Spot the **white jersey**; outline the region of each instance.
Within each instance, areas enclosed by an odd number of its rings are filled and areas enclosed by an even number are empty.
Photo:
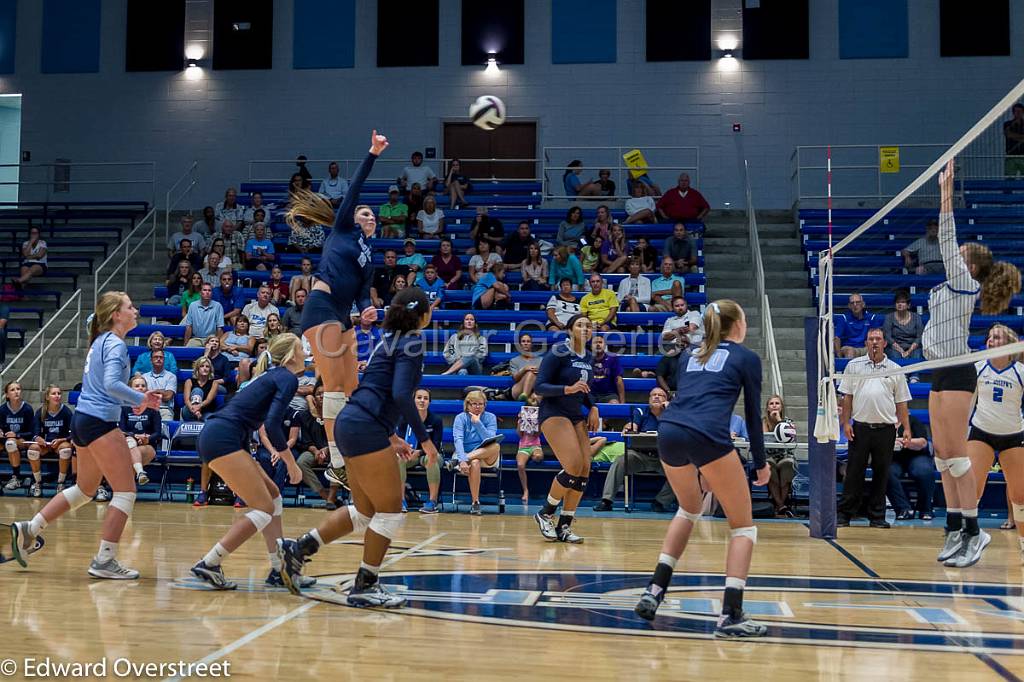
[[[922,352],[927,359],[943,359],[968,354],[970,350],[968,343],[970,320],[981,287],[971,276],[957,244],[955,225],[952,213],[939,213],[939,244],[948,280],[930,290],[928,303],[930,316],[922,335]]]
[[[997,435],[1008,435],[1024,432],[1024,417],[1022,417],[1022,401],[1024,401],[1024,364],[1016,361],[1002,370],[995,369],[989,361],[980,361],[975,364],[978,375],[976,394],[976,404],[971,416],[970,424],[990,434]]]

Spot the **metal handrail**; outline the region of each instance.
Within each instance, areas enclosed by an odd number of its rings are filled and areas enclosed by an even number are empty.
[[[650,165],[645,168],[649,171],[671,170],[691,173],[694,186],[699,184],[700,148],[696,146],[636,145],[626,146],[544,146],[543,151],[544,162],[542,169],[545,197],[553,199],[576,199],[577,197],[550,191],[552,183],[547,171],[562,173],[567,169],[564,164],[549,165],[552,161],[552,152],[578,151],[591,154],[614,152],[616,163],[603,165],[583,166],[583,170],[596,170],[605,169],[616,172],[615,180],[617,189],[626,187],[626,177],[631,168],[621,163],[624,153],[637,148],[642,152],[661,151],[670,151],[682,153],[692,153],[694,160],[692,164],[672,165],[673,166]],[[627,194],[618,194],[611,196],[598,198],[608,200],[623,200],[631,197]],[[560,183],[561,175],[555,182]]]
[[[50,188],[58,182],[72,187],[76,185],[150,185],[149,205],[154,205],[156,200],[156,191],[157,173],[155,161],[84,162],[68,162],[26,163],[0,164],[0,172],[4,169],[17,169],[19,179],[0,182],[0,185],[33,186],[45,186]],[[51,171],[55,169],[126,167],[145,167],[149,168],[148,179],[138,179],[134,177],[123,179],[105,179],[95,180],[57,179]],[[47,170],[43,180],[21,180],[25,173],[36,169]],[[46,199],[50,199],[51,191],[47,188]]]
[[[45,364],[41,362],[47,353],[72,325],[76,330],[75,339],[75,349],[81,348],[82,290],[78,288],[38,331],[35,336],[0,372],[0,382],[5,374],[17,365],[18,361],[39,342],[39,349],[38,354],[18,376],[16,380],[20,382],[34,366],[39,365],[39,382],[38,389],[42,389],[44,385],[43,373]],[[49,343],[45,343],[46,332],[57,320],[66,309],[74,303],[76,306],[76,311],[69,321],[57,332],[53,335]]]
[[[259,164],[295,164],[295,158],[290,159],[252,159],[248,161],[248,182],[278,182],[287,179],[280,176],[266,177],[256,177],[255,166]],[[329,159],[306,159],[307,167],[312,164],[327,164],[334,161],[339,164],[341,176],[349,178],[363,160],[362,158],[352,159],[333,158]],[[409,159],[380,158],[375,162],[374,171],[367,180],[374,181],[394,181],[398,175],[384,175],[376,172],[387,166],[410,165]],[[540,159],[535,158],[458,158],[463,163],[533,163],[535,168]],[[442,180],[451,158],[424,159],[424,165],[431,166],[440,163],[439,175]],[[498,181],[526,181],[538,179],[536,175],[532,178],[510,178],[493,176],[489,178],[472,178],[481,181],[493,180]]]
[[[746,205],[749,238],[754,268],[755,289],[758,302],[765,355],[767,360],[768,372],[773,394],[783,397],[783,381],[771,315],[770,303],[765,284],[765,275],[756,219],[756,213],[753,203],[749,175],[749,164],[744,158],[744,174]]]
[[[131,258],[147,240],[151,240],[157,229],[157,209],[154,207],[142,218],[134,229],[123,238],[122,242],[94,271],[93,307],[95,308],[99,298],[101,288],[107,286],[116,274],[123,268],[124,272],[124,291],[128,291],[128,268]],[[122,253],[121,245],[123,245],[123,259],[113,270],[101,284],[99,280],[101,271],[116,257]],[[129,248],[131,241],[151,218],[153,224],[145,234],[139,237],[138,243],[133,248]]]
[[[189,167],[167,191],[165,195],[165,228],[164,243],[170,242],[170,215],[171,209],[187,196],[190,196],[192,190],[198,183],[197,175],[198,167],[198,161],[193,161]],[[177,198],[172,201],[171,195],[185,179],[189,179],[189,184]],[[152,240],[152,252],[151,257],[155,257],[156,244],[156,240]]]

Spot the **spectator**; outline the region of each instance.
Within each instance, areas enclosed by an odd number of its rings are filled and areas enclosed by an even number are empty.
[[[526,259],[521,264],[522,281],[521,289],[525,291],[541,291],[550,289],[548,285],[549,272],[547,260],[542,257],[539,243],[533,242],[528,246]]]
[[[741,439],[749,442],[749,434],[745,420],[741,415],[733,414],[730,421],[730,433],[733,440]]]
[[[221,255],[217,251],[212,251],[206,258],[207,265],[199,272],[202,278],[204,283],[209,284],[213,288],[219,286],[220,275],[224,272],[224,268],[220,265]]]
[[[678,178],[677,186],[666,192],[656,204],[658,216],[666,222],[703,222],[710,210],[709,204],[700,192],[690,186],[690,176],[686,173],[681,173]]]
[[[7,327],[8,321],[10,317],[10,306],[4,303],[0,303],[0,371],[2,371],[6,363],[7,339],[8,332]]]
[[[322,383],[317,383],[306,407],[295,412],[290,420],[293,425],[298,424],[300,428],[297,447],[301,452],[296,462],[303,473],[303,483],[325,501],[328,511],[337,508],[337,484],[332,483],[329,488],[325,487],[313,467],[326,467],[330,461],[327,438],[323,417],[323,399],[324,389]]]
[[[792,421],[786,418],[784,403],[780,395],[772,395],[767,400],[762,421],[762,430],[765,435],[767,461],[770,468],[770,478],[768,484],[769,497],[773,505],[775,516],[781,518],[790,518],[794,516],[787,504],[792,488],[792,482],[796,474],[796,461],[792,450],[771,447],[776,440],[774,430],[780,423]]]
[[[531,394],[526,400],[526,404],[521,407],[517,420],[517,428],[518,444],[516,457],[518,473],[522,491],[521,501],[526,506],[529,502],[529,491],[525,465],[530,461],[541,462],[544,456],[541,442],[539,424],[539,397],[535,394]]]
[[[359,371],[363,371],[373,349],[382,339],[383,335],[380,328],[373,322],[364,321],[360,316],[356,317],[355,333],[357,345],[357,355]]]
[[[1003,123],[1003,132],[1005,139],[1005,149],[1004,174],[1007,179],[1015,179],[1024,173],[1024,104],[1017,102],[1012,107],[1012,119]]]
[[[592,274],[589,280],[592,291],[584,295],[580,303],[580,312],[590,319],[594,326],[594,331],[609,331],[613,330],[618,308],[618,300],[615,294],[609,289],[604,289],[604,279],[598,274]]]
[[[216,399],[223,381],[215,378],[211,361],[205,357],[201,357],[193,363],[192,376],[185,381],[183,394],[186,401],[181,418],[185,421],[205,421],[208,415],[216,410]]]
[[[246,242],[245,249],[246,259],[245,263],[247,269],[265,271],[271,266],[276,258],[274,244],[267,236],[265,224],[261,223],[256,223],[253,228],[254,236]]]
[[[629,276],[622,279],[618,285],[617,296],[621,310],[631,312],[646,312],[651,302],[651,280],[641,274],[641,264],[639,259],[630,257],[628,269]]]
[[[699,347],[704,337],[704,328],[702,315],[697,311],[690,311],[685,297],[679,296],[672,298],[672,310],[674,315],[665,321],[662,331],[661,339],[663,349],[670,350],[692,351]]]
[[[154,460],[162,439],[161,416],[157,409],[147,408],[137,415],[132,407],[124,406],[121,410],[121,414],[118,426],[124,436],[129,447],[130,460],[135,471],[136,486],[146,485],[150,480],[143,467]],[[142,375],[134,375],[128,383],[131,389],[144,393],[149,389]],[[62,489],[67,462],[62,459],[60,463],[61,471],[58,480],[58,492]],[[71,448],[71,442],[67,439],[65,447]]]
[[[181,292],[180,302],[182,310],[182,317],[186,314],[191,303],[200,300],[202,289],[204,282],[202,276],[199,272],[192,272],[189,279],[189,284],[187,288]]]
[[[408,278],[413,277],[412,273],[407,274],[400,274],[396,275],[391,284],[391,286],[383,300],[385,306],[389,306],[395,295],[408,286]]]
[[[491,251],[496,252],[504,238],[504,229],[501,220],[490,217],[486,206],[478,206],[476,209],[476,215],[470,229],[469,237],[474,241],[474,244],[480,240],[487,241],[491,247]]]
[[[639,237],[633,251],[633,256],[639,259],[641,263],[641,272],[646,273],[652,273],[658,270],[660,266],[660,261],[657,250],[650,245],[647,237]]]
[[[863,297],[858,293],[854,293],[849,296],[848,303],[849,313],[834,315],[835,340],[834,344],[837,357],[848,358],[860,357],[866,354],[865,342],[870,329],[883,327],[884,319],[866,311]]]
[[[661,262],[661,276],[651,281],[652,293],[652,311],[662,312],[671,311],[672,299],[683,296],[685,287],[685,279],[675,273],[675,263],[670,256],[664,256]]]
[[[568,278],[573,286],[580,289],[583,287],[584,277],[581,264],[575,255],[570,253],[567,247],[561,246],[554,250],[550,267],[548,281],[552,289],[564,278]]]
[[[500,442],[484,443],[497,437],[497,419],[494,414],[486,411],[487,399],[482,391],[470,391],[464,399],[464,412],[456,416],[452,428],[454,444],[454,460],[457,464],[459,473],[468,477],[472,502],[469,514],[476,515],[481,514],[479,495],[482,468],[493,468],[500,465]]]
[[[886,356],[897,362],[902,359],[915,360],[923,358],[921,347],[924,324],[920,315],[914,311],[910,310],[910,293],[905,290],[900,290],[894,295],[894,312],[886,314],[882,327],[886,343]],[[916,381],[916,377],[910,376],[910,382]]]
[[[633,183],[631,191],[631,198],[627,199],[625,203],[625,210],[628,216],[624,224],[645,223],[653,223],[657,222],[656,207],[653,197],[646,195],[643,183]]]
[[[600,169],[599,171],[597,183],[601,189],[600,195],[604,197],[615,197],[615,193],[616,185],[614,181],[610,179],[611,173],[609,169]]]
[[[472,307],[476,309],[509,308],[510,294],[508,285],[504,281],[505,267],[503,263],[499,262],[492,267],[490,271],[480,276],[472,290]]]
[[[501,256],[491,251],[491,243],[484,239],[479,239],[476,244],[476,254],[470,258],[468,265],[468,270],[471,283],[475,285],[481,277],[491,272],[496,265],[503,262]]]
[[[506,237],[499,249],[501,257],[509,270],[519,271],[528,254],[529,245],[536,243],[530,231],[530,223],[524,220],[518,224],[516,232]]]
[[[370,293],[374,305],[379,308],[384,306],[385,300],[393,290],[394,279],[399,275],[407,275],[409,271],[408,267],[397,263],[397,255],[394,249],[388,249],[384,251],[383,266],[375,268]]]
[[[268,222],[270,217],[270,207],[263,203],[263,196],[261,192],[256,191],[251,193],[250,198],[250,206],[243,211],[242,217],[241,221],[233,220],[236,225],[240,223],[246,226],[254,225],[257,220],[256,211],[263,211],[263,222]]]
[[[678,381],[678,368],[681,360],[689,357],[688,353],[683,351],[678,348],[669,349],[663,353],[656,366],[654,373],[658,387],[662,388],[669,395],[674,394],[677,389]]]
[[[243,235],[238,231],[235,223],[229,221],[221,224],[221,230],[213,235],[214,240],[218,238],[223,240],[225,249],[224,254],[231,262],[234,268],[241,268],[245,262],[245,247],[246,241]]]
[[[607,273],[621,273],[626,272],[630,253],[632,249],[629,243],[626,239],[624,231],[621,225],[617,223],[612,223],[610,239],[601,246],[601,271]]]
[[[235,287],[233,272],[222,272],[219,281],[219,286],[213,290],[212,299],[220,304],[224,311],[225,323],[233,324],[236,317],[241,314],[241,309],[249,302],[240,287]]]
[[[566,196],[571,198],[576,197],[594,197],[601,196],[601,185],[591,179],[591,180],[585,183],[580,179],[583,171],[583,165],[581,160],[571,160],[567,166],[562,178],[564,191]]]
[[[414,400],[420,419],[438,454],[437,458],[425,454],[411,427],[407,424],[404,418],[397,424],[396,433],[412,448],[412,458],[399,461],[400,480],[404,491],[407,477],[407,471],[410,466],[420,465],[426,470],[429,499],[419,511],[425,515],[439,512],[439,498],[441,477],[439,457],[442,451],[443,423],[440,417],[432,413],[429,409],[431,398],[429,389],[421,387],[414,392]],[[402,512],[408,511],[403,498]]]
[[[231,370],[231,364],[225,354],[221,352],[220,338],[216,335],[211,335],[204,340],[204,352],[203,356],[210,361],[213,369],[213,377],[223,381],[222,387],[226,393],[226,386],[229,382],[229,377]]]
[[[180,250],[180,240],[187,239],[191,240],[194,251],[198,254],[202,254],[206,249],[206,241],[204,237],[195,231],[192,216],[186,215],[181,218],[180,226],[180,230],[170,236],[167,246],[169,256],[173,256],[176,252]]]
[[[184,335],[184,341],[187,347],[203,347],[206,337],[219,333],[225,322],[223,309],[220,303],[212,300],[213,287],[208,283],[204,283],[201,288],[200,299],[191,303],[188,308],[183,322],[185,326]]]
[[[200,222],[195,231],[204,237],[211,236],[218,232],[218,223],[215,216],[215,210],[213,206],[205,206],[202,211],[202,217]],[[191,217],[189,214],[188,218],[191,222]]]
[[[462,325],[458,331],[449,337],[443,350],[443,357],[450,366],[441,374],[478,375],[483,375],[483,363],[486,359],[488,352],[487,339],[481,334],[474,314],[468,312],[464,317]]]
[[[271,291],[271,302],[278,307],[284,307],[290,299],[289,285],[283,281],[283,273],[279,264],[274,264],[271,270],[271,274],[270,278],[266,284]]]
[[[408,215],[406,223],[406,234],[412,234],[411,228],[416,225],[416,217],[423,208],[426,196],[420,184],[418,183],[413,183],[405,197],[405,201],[408,206]]]
[[[443,302],[444,297],[445,285],[444,281],[437,277],[437,268],[432,262],[425,266],[423,273],[415,280],[415,285],[424,290],[427,295],[432,310],[439,308]]]
[[[397,265],[406,267],[408,271],[413,277],[410,278],[414,280],[417,273],[422,273],[426,265],[426,260],[423,255],[417,252],[416,243],[415,239],[407,238],[404,242],[404,252],[402,257],[397,260]]]
[[[457,205],[461,208],[465,208],[469,206],[466,200],[466,194],[471,190],[471,182],[470,178],[462,173],[460,160],[456,158],[450,161],[449,168],[444,180],[445,192],[449,195],[450,201],[450,209],[455,209]]]
[[[585,234],[586,228],[582,215],[582,209],[578,206],[573,206],[568,209],[565,219],[559,225],[555,242],[556,246],[563,246],[568,247],[574,251],[579,249]]]
[[[609,208],[603,204],[597,207],[595,221],[589,233],[592,241],[595,237],[599,236],[607,242],[611,236],[611,230],[612,220]]]
[[[237,378],[239,391],[243,389],[251,382],[251,372],[254,360],[250,359],[240,359],[238,365],[238,369]],[[253,349],[252,354],[254,358],[258,358],[262,353],[266,352],[269,346],[267,339],[261,337],[253,338]]]
[[[508,361],[513,385],[509,392],[510,398],[526,401],[533,392],[539,367],[542,359],[539,355],[533,352],[532,337],[529,333],[522,333],[519,337],[518,344],[519,354]]]
[[[405,228],[409,215],[409,206],[399,201],[399,186],[391,185],[388,190],[388,201],[379,208],[378,216],[381,227],[381,233],[383,238],[403,238],[405,234]]]
[[[293,253],[318,253],[322,251],[324,242],[326,241],[326,231],[324,226],[316,224],[304,224],[301,228],[289,230],[287,250]]]
[[[279,309],[270,302],[271,296],[270,290],[266,285],[262,285],[258,290],[256,300],[249,303],[243,309],[242,313],[247,319],[249,323],[249,333],[255,337],[260,337],[264,336],[264,330],[266,325],[267,317],[272,313],[279,315],[280,313]]]
[[[215,206],[215,218],[217,223],[222,224],[224,221],[229,220],[237,224],[244,221],[245,213],[244,209],[237,204],[237,191],[234,187],[230,187],[226,190],[224,200]]]
[[[841,418],[843,430],[849,442],[847,469],[843,481],[843,493],[838,505],[837,526],[848,526],[852,518],[858,515],[861,508],[866,468],[870,457],[873,474],[868,503],[868,516],[871,527],[890,528],[889,523],[885,521],[885,497],[890,465],[897,436],[897,424],[903,424],[904,434],[910,433],[908,404],[911,398],[905,377],[901,375],[861,380],[843,379],[838,390],[843,394]],[[898,365],[884,357],[885,340],[881,329],[874,328],[867,332],[866,355],[856,358],[847,364],[844,374],[849,377],[897,369]]]
[[[299,190],[306,189],[310,189],[311,185],[311,181],[300,172],[296,172],[291,175],[289,182],[288,193],[289,197],[288,202],[290,206],[293,197]]]
[[[211,253],[216,253],[219,257],[218,266],[221,270],[226,269],[230,270],[235,264],[225,255],[226,251],[226,247],[223,238],[219,237],[210,240],[210,248],[209,252],[203,260],[203,265],[207,267]],[[243,264],[239,263],[236,265],[240,266]]]
[[[22,243],[20,251],[21,260],[20,267],[20,276],[11,279],[16,288],[22,287],[35,277],[45,276],[48,268],[47,263],[47,243],[41,239],[40,229],[36,226],[30,226],[28,233],[28,239]]]
[[[642,174],[638,176],[634,177],[632,169],[627,176],[627,188],[631,195],[636,187],[640,186],[645,196],[657,197],[662,194],[660,186],[656,184],[644,168]]]
[[[664,253],[666,257],[671,257],[675,264],[675,273],[684,274],[691,272],[697,264],[696,252],[688,236],[685,225],[681,222],[674,225],[672,236],[666,238],[664,245]]]
[[[446,237],[441,239],[439,246],[439,253],[433,257],[431,263],[435,266],[439,278],[444,282],[447,289],[452,290],[462,289],[462,264],[460,258],[453,253],[453,242]]]
[[[546,305],[547,327],[548,331],[561,331],[566,329],[566,325],[573,316],[580,314],[580,305],[573,293],[573,281],[567,277],[563,277],[559,282],[559,290],[548,301]]]
[[[320,193],[329,199],[336,210],[340,206],[349,188],[349,183],[345,178],[339,177],[340,168],[337,162],[333,161],[328,164],[328,177],[321,182],[320,187]]]
[[[286,331],[283,326],[280,315],[275,313],[272,313],[267,316],[267,320],[263,335],[269,344],[276,336]]]
[[[165,353],[164,360],[164,364],[167,370],[175,374],[178,370],[178,365],[172,351],[166,347],[166,338],[163,333],[159,331],[155,331],[149,335],[146,343],[148,350],[139,355],[132,370],[133,374],[145,374],[153,369],[151,357],[153,352],[159,350]]]
[[[283,326],[286,331],[302,337],[301,321],[302,313],[307,297],[307,290],[300,288],[293,291],[293,297],[294,303],[285,312],[281,320]]]
[[[607,351],[606,342],[604,336],[594,336],[592,342],[593,360],[592,358],[593,376],[590,382],[590,393],[594,402],[616,404],[625,404],[625,390],[620,359],[618,355]]]
[[[937,219],[929,219],[926,228],[926,235],[917,239],[902,251],[905,268],[913,274],[924,275],[940,275],[945,276],[945,268],[940,249],[938,234],[939,227]]]
[[[172,255],[169,261],[167,272],[169,278],[173,275],[182,262],[187,262],[191,270],[198,271],[203,267],[203,260],[193,248],[191,240],[186,238],[181,240],[179,244],[179,251]]]
[[[150,390],[161,391],[161,403],[160,412],[162,419],[169,421],[174,420],[174,401],[177,388],[177,374],[165,367],[165,352],[161,350],[154,350],[150,352],[151,370],[141,373]]]
[[[311,185],[312,175],[307,166],[307,157],[302,154],[297,156],[296,164],[298,171],[294,174],[299,176],[302,180],[302,188],[309,189]]]
[[[253,352],[253,338],[250,332],[250,321],[244,313],[237,316],[232,330],[223,332],[220,338],[222,349],[230,361],[235,362],[249,358]]]
[[[605,239],[599,235],[595,235],[592,239],[591,243],[584,245],[580,252],[580,261],[583,272],[588,274],[597,272],[598,273],[602,271],[601,252],[605,245]]]
[[[443,211],[437,207],[434,195],[430,194],[425,197],[423,207],[416,215],[418,233],[421,238],[427,238],[438,239],[444,234],[445,226],[444,221],[445,215]]]
[[[423,166],[423,153],[416,151],[411,154],[411,165],[404,168],[402,173],[398,180],[399,185],[404,189],[410,189],[413,184],[417,184],[424,190],[433,190],[433,184],[436,179],[436,175],[430,166]]]
[[[894,510],[896,520],[909,520],[914,518],[914,513],[900,479],[906,474],[915,484],[918,493],[916,503],[918,518],[927,522],[934,518],[932,506],[936,484],[935,478],[936,470],[929,446],[929,435],[927,427],[914,416],[909,415],[910,435],[908,439],[901,426],[897,433],[897,438],[893,459],[890,465],[886,494]]]
[[[4,388],[5,402],[0,408],[0,431],[8,442],[13,441],[12,446],[7,446],[7,454],[12,470],[12,476],[3,488],[7,491],[17,491],[22,485],[20,473],[21,453],[27,451],[37,435],[35,415],[31,406],[22,399],[22,387],[19,381],[9,381]]]
[[[300,274],[292,276],[288,285],[291,292],[295,292],[299,289],[304,289],[307,293],[312,290],[313,280],[313,263],[311,258],[307,256],[302,256],[300,263]]]

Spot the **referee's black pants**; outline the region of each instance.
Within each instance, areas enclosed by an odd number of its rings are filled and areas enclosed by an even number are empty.
[[[893,456],[897,430],[895,425],[853,423],[854,438],[848,447],[848,462],[843,484],[843,493],[838,506],[839,515],[848,519],[858,516],[861,506],[866,470],[870,459],[873,473],[868,503],[868,520],[885,520],[885,511],[886,491],[890,466]]]

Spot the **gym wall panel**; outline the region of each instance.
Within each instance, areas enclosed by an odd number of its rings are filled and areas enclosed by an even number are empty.
[[[0,73],[5,74],[15,73],[16,20],[17,16],[17,0],[0,0]]]
[[[1008,0],[979,0],[971,2],[966,0],[940,0],[940,53],[942,57],[964,57],[1007,56],[1011,55],[1010,44],[1010,9]]]
[[[839,55],[841,59],[902,58],[908,57],[908,12],[907,0],[839,0],[838,17]]]
[[[480,0],[462,0],[461,31],[461,61],[463,66],[481,66],[485,64],[491,51],[496,53],[499,64],[524,64],[524,0],[502,0],[498,2],[484,2]]]
[[[615,63],[617,54],[617,39],[616,0],[553,0],[551,23],[552,63],[560,64],[583,63]]]
[[[161,0],[157,3],[150,0],[128,0],[127,8],[125,66],[126,71],[181,71],[184,65],[185,0]]]
[[[355,0],[294,0],[293,37],[293,69],[352,68],[355,62]]]
[[[439,0],[419,0],[412,2],[405,0],[378,0],[377,43],[377,67],[388,67],[439,66]]]
[[[694,61],[709,61],[712,56],[711,29],[711,0],[646,0],[646,61],[651,62]]]
[[[214,0],[213,45],[212,66],[214,70],[255,69],[271,69],[273,60],[273,0]]]
[[[100,57],[101,0],[43,0],[43,10],[41,56],[41,72],[46,73],[98,73]]]
[[[742,57],[747,60],[802,59],[809,59],[809,0],[743,0],[744,6],[742,10],[743,30]]]

